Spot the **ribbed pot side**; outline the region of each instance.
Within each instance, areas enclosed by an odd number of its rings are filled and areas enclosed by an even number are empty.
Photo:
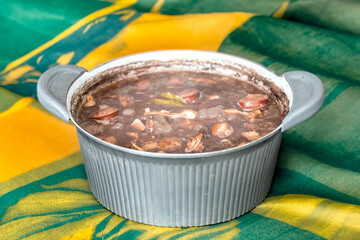
[[[237,217],[251,210],[264,200],[269,191],[273,176],[279,147],[281,140],[281,129],[276,132],[273,136],[260,143],[244,149],[226,154],[201,158],[154,158],[141,156],[116,150],[96,142],[88,137],[78,130],[78,136],[90,187],[96,199],[105,207],[115,213],[127,219],[151,225],[178,227],[197,226],[213,224],[226,221]]]

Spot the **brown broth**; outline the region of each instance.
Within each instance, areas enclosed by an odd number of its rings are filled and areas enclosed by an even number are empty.
[[[264,136],[278,127],[281,123],[283,116],[279,106],[273,97],[267,94],[264,90],[253,84],[226,76],[206,73],[205,72],[162,72],[141,75],[135,79],[127,79],[115,82],[102,88],[98,88],[89,95],[83,97],[84,104],[78,110],[75,119],[83,129],[101,139],[120,146],[153,152],[179,153],[194,152],[209,152],[234,147],[245,144]],[[241,104],[247,105],[244,109]]]

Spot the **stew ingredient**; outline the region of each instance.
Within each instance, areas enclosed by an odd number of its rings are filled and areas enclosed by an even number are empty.
[[[239,146],[258,139],[269,133],[280,125],[283,116],[277,102],[261,88],[250,83],[226,76],[200,72],[163,72],[143,75],[133,79],[125,79],[97,89],[84,97],[84,102],[77,113],[76,120],[82,128],[97,137],[110,143],[142,151],[166,153],[193,153],[213,151]]]

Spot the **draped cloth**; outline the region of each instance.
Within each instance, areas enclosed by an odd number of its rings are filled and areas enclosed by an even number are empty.
[[[360,239],[360,14],[360,2],[353,0],[229,0],[225,1],[207,0],[145,0],[105,1],[95,0],[11,1],[1,0],[0,89],[0,239],[238,239]],[[325,88],[325,101],[318,114],[284,133],[274,178],[269,194],[263,202],[249,213],[227,222],[204,227],[174,228],[150,226],[127,220],[112,213],[98,203],[90,191],[74,126],[64,122],[46,111],[37,101],[36,90],[37,81],[43,72],[53,66],[61,64],[74,64],[88,69],[115,58],[135,53],[161,49],[194,49],[216,51],[244,57],[260,63],[278,74],[293,70],[302,70],[314,73],[321,79]]]

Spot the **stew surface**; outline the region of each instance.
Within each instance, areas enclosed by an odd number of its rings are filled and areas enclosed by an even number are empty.
[[[84,97],[83,102],[77,113],[75,119],[81,127],[91,134],[110,143],[142,151],[166,153],[189,153],[214,151],[239,146],[255,140],[269,133],[280,125],[283,117],[281,110],[276,101],[262,89],[250,83],[226,76],[200,72],[162,72],[142,75],[136,78],[121,80],[97,89]]]

